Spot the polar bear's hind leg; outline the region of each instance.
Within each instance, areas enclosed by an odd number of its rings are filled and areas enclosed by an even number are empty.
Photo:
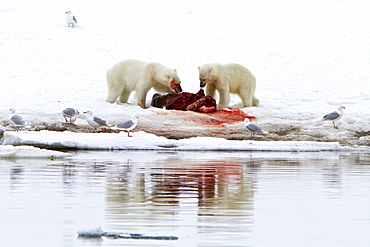
[[[132,92],[128,92],[124,90],[123,91],[120,96],[119,101],[122,103],[127,103],[130,95],[131,93]]]

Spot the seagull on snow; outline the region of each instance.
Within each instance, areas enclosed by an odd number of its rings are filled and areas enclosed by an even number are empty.
[[[246,129],[253,134],[249,137],[249,139],[254,137],[255,133],[268,134],[268,132],[263,130],[263,129],[255,124],[250,122],[248,118],[245,118],[244,122],[245,124]]]
[[[27,124],[26,123],[22,117],[18,115],[15,114],[16,110],[15,108],[11,108],[10,110],[12,115],[10,118],[10,120],[13,126],[18,130],[18,129],[23,127]]]
[[[104,120],[98,117],[94,116],[92,111],[86,111],[88,112],[83,112],[85,113],[87,117],[86,120],[90,126],[94,127],[95,129],[101,127],[108,126],[107,122]]]
[[[338,125],[337,124],[336,126],[334,121],[335,121],[339,120],[343,115],[343,109],[345,109],[345,107],[343,106],[339,106],[337,111],[332,112],[326,115],[322,118],[322,121],[332,121],[334,129],[338,129]]]
[[[77,115],[79,115],[79,114],[78,110],[77,110],[73,108],[67,108],[62,111],[62,114],[66,122],[68,122],[67,118],[69,118],[69,122],[72,123],[76,121],[77,119]]]
[[[130,135],[130,131],[136,127],[138,123],[138,119],[139,117],[135,115],[132,115],[131,118],[131,120],[126,121],[122,123],[118,124],[111,129],[113,130],[124,131],[128,132],[128,137],[133,137],[131,136]]]
[[[77,24],[77,21],[74,15],[73,16],[71,11],[68,11],[64,13],[68,16],[66,16],[66,21],[68,25],[68,27],[70,27],[74,28],[75,24]]]

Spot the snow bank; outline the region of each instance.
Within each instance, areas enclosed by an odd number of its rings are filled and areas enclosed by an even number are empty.
[[[200,126],[189,121],[188,117],[196,118],[195,114],[173,113],[168,115],[161,109],[142,109],[136,105],[134,94],[130,95],[129,104],[107,104],[106,71],[119,61],[130,58],[159,62],[178,71],[184,91],[196,93],[199,89],[198,66],[207,63],[239,63],[250,69],[257,79],[256,97],[262,102],[259,107],[244,108],[245,113],[256,117],[260,126],[270,133],[267,138],[277,141],[313,141],[338,142],[347,145],[370,145],[370,93],[369,72],[370,29],[369,0],[349,1],[242,1],[192,1],[123,1],[119,0],[97,1],[32,1],[20,0],[16,1],[3,1],[0,7],[1,86],[0,95],[0,129],[11,130],[9,108],[16,108],[18,113],[31,127],[23,130],[41,130],[40,126],[60,126],[64,119],[60,113],[64,108],[73,107],[82,112],[90,110],[111,124],[116,124],[128,120],[133,113],[140,117],[138,129],[147,132],[151,130],[182,131],[211,136],[209,125]],[[343,118],[338,121],[339,129],[334,129],[331,122],[321,122],[321,117],[337,109],[341,104],[346,107]],[[68,28],[64,18],[67,10],[72,11],[78,20],[76,28]],[[231,95],[230,106],[240,106],[239,96]],[[84,119],[78,119],[75,124],[79,127],[89,127]],[[243,130],[243,126],[231,126],[230,132]],[[111,143],[104,146],[94,139],[98,147],[110,147]],[[151,90],[147,96],[149,102],[155,91]],[[229,134],[223,128],[220,132],[229,138]],[[265,146],[269,143],[257,143]]]
[[[70,156],[70,154],[62,152],[49,150],[41,149],[36,147],[30,146],[20,146],[4,145],[0,145],[0,158],[64,158]]]
[[[54,149],[58,148],[92,150],[162,150],[185,151],[337,151],[356,150],[353,148],[342,146],[337,142],[325,142],[291,141],[287,142],[283,141],[271,142],[272,141],[228,140],[222,138],[206,137],[200,137],[177,140],[172,140],[143,132],[135,132],[132,138],[127,137],[127,133],[90,133],[60,132],[47,131],[33,132],[26,132],[5,132],[3,143],[7,145],[33,145],[39,147],[44,147]]]

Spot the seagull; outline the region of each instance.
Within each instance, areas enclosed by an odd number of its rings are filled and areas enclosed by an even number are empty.
[[[345,109],[345,107],[343,106],[339,106],[337,111],[332,112],[326,115],[322,118],[322,121],[332,121],[334,129],[338,129],[338,125],[337,124],[336,126],[334,121],[335,121],[339,120],[343,115],[343,109]]]
[[[130,131],[136,127],[138,123],[138,118],[140,118],[136,115],[132,115],[131,118],[131,120],[126,121],[122,123],[118,124],[111,129],[113,130],[124,131],[128,132],[128,137],[133,137],[131,136],[130,135]]]
[[[67,14],[66,19],[66,21],[68,25],[68,27],[70,27],[74,28],[75,24],[77,24],[77,21],[74,15],[73,16],[71,11],[67,11],[67,12],[64,13]]]
[[[73,108],[67,108],[62,111],[62,114],[66,122],[68,122],[67,118],[69,118],[69,122],[72,123],[76,121],[77,119],[77,117],[75,116],[79,115],[79,114],[78,110],[77,110]]]
[[[250,139],[254,137],[255,133],[268,134],[268,132],[263,130],[263,129],[255,124],[250,122],[248,118],[245,118],[244,122],[245,124],[246,129],[253,134],[247,139]]]
[[[104,120],[98,117],[94,116],[92,111],[86,111],[88,112],[83,112],[85,113],[87,117],[86,120],[90,126],[94,127],[95,129],[99,127],[101,127],[108,126],[107,122]]]
[[[11,108],[10,110],[12,115],[10,118],[10,120],[12,124],[16,129],[18,132],[18,129],[23,127],[27,124],[26,123],[22,117],[18,115],[15,114],[16,110],[15,108]]]

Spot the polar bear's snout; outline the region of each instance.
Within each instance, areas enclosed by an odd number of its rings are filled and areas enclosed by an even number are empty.
[[[177,81],[174,79],[170,82],[170,88],[176,93],[181,93],[182,91],[181,85],[175,82]]]
[[[200,79],[200,87],[202,88],[206,86],[206,79]]]

